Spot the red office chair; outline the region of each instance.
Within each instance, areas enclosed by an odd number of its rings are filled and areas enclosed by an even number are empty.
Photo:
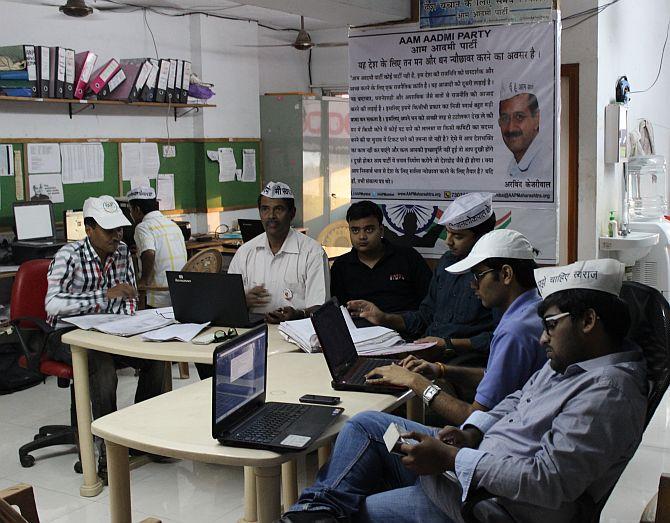
[[[10,321],[16,332],[23,353],[19,359],[19,365],[40,373],[45,376],[56,376],[60,388],[70,388],[71,396],[71,425],[51,425],[40,427],[33,441],[22,446],[19,450],[20,463],[24,467],[34,466],[35,458],[29,453],[35,450],[55,445],[77,445],[78,450],[76,415],[74,398],[73,371],[71,365],[51,359],[46,352],[47,345],[56,332],[62,333],[61,328],[57,331],[46,322],[45,299],[47,288],[47,273],[50,263],[48,259],[39,259],[25,262],[21,265],[16,275],[12,289],[10,307]],[[78,461],[73,468],[81,474],[81,465]]]

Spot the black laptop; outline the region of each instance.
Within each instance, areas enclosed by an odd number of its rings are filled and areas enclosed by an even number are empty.
[[[264,228],[262,224],[261,220],[251,219],[246,219],[240,218],[238,220],[238,224],[242,237],[243,242],[247,242],[251,240],[264,232]]]
[[[389,359],[362,357],[358,355],[355,346],[341,310],[334,300],[330,300],[312,313],[311,318],[312,322],[332,377],[332,387],[336,390],[350,390],[366,392],[396,394],[408,389],[385,385],[374,385],[366,382],[365,375],[374,369],[383,366],[393,364],[398,359]]]
[[[182,323],[201,323],[210,322],[215,326],[238,327],[250,327],[258,325],[264,322],[264,315],[248,312],[242,278],[240,274],[186,272],[166,271],[171,300],[176,320]]]
[[[276,402],[265,402],[267,378],[267,325],[253,329],[217,347],[213,357],[214,371],[212,397],[212,436],[224,445],[282,451],[297,451],[309,447],[342,412],[343,408]]]

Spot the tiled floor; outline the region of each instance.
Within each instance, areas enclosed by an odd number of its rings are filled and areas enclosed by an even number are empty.
[[[58,389],[55,380],[51,379],[45,383],[24,391],[0,397],[0,489],[22,482],[31,483],[35,488],[38,509],[42,523],[109,522],[109,493],[107,488],[96,498],[83,498],[78,495],[81,477],[71,469],[77,457],[66,448],[58,454],[52,448],[36,452],[37,461],[33,468],[23,469],[18,462],[18,446],[32,439],[38,425],[65,423],[68,418],[69,392],[65,389]],[[134,523],[150,516],[160,517],[165,523],[234,523],[242,516],[243,474],[240,468],[218,466],[186,461],[166,464],[151,463],[132,471],[131,483]],[[642,445],[620,480],[600,520],[609,523],[637,523],[645,505],[657,488],[661,472],[670,471],[670,402],[666,396],[645,435]],[[132,403],[136,381],[129,369],[119,372],[119,407]],[[175,388],[197,380],[195,369],[191,366],[191,380],[174,380]]]

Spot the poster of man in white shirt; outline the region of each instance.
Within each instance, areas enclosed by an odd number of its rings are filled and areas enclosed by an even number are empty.
[[[503,140],[512,155],[506,170],[507,177],[529,179],[552,180],[553,174],[553,155],[550,147],[546,144],[540,129],[541,111],[538,100],[535,82],[526,80],[508,80],[502,82],[500,91],[499,114],[498,122]]]

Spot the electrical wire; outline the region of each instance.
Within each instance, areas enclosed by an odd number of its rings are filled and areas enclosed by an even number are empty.
[[[665,39],[662,50],[658,71],[656,77],[652,83],[649,87],[643,90],[635,91],[630,91],[631,94],[638,94],[646,92],[653,88],[657,82],[661,74],[663,62],[669,35],[670,35],[670,18],[668,21],[668,26],[667,26]]]
[[[147,9],[143,9],[143,19],[152,39],[156,57],[156,60],[160,62],[159,54],[156,40],[154,34],[148,21],[147,14]],[[169,124],[169,117],[170,113],[171,99],[168,98],[167,110],[165,117],[165,122],[167,137],[167,145],[170,146],[171,144],[171,140]]]
[[[595,8],[591,8],[562,18],[562,22],[572,20],[578,18],[582,18],[582,19],[568,26],[564,26],[562,30],[568,30],[573,28],[600,14],[608,8],[622,0],[612,0],[611,2]]]

